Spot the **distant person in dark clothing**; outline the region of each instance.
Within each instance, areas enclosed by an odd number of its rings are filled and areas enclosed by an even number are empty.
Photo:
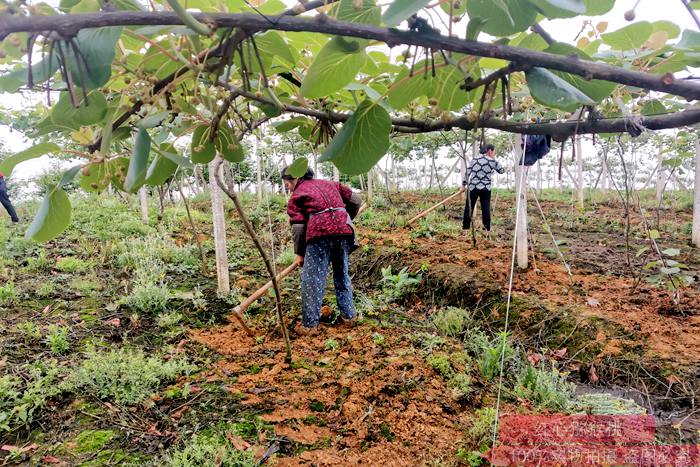
[[[299,179],[288,174],[286,167],[282,172],[282,178],[291,195],[287,206],[287,210],[292,228],[292,237],[297,264],[304,266],[301,276],[302,326],[295,329],[298,334],[306,334],[318,327],[322,302],[325,291],[329,265],[332,265],[337,304],[343,320],[352,321],[355,317],[355,311],[351,281],[348,272],[349,255],[356,247],[351,218],[355,216],[361,204],[361,198],[348,187],[337,182],[315,179],[311,170]]]
[[[465,205],[463,217],[463,228],[465,235],[470,228],[471,224],[471,218],[475,208],[477,199],[479,199],[481,208],[483,225],[487,235],[490,233],[491,223],[491,209],[490,204],[491,198],[492,176],[494,171],[501,174],[506,171],[495,158],[495,148],[491,143],[481,147],[479,155],[471,161],[466,174],[466,178],[462,183],[461,191],[465,192],[467,185],[469,189],[469,195]]]
[[[8,213],[13,223],[19,222],[19,219],[13,206],[8,196],[6,183],[5,181],[4,174],[0,171],[0,202]]]

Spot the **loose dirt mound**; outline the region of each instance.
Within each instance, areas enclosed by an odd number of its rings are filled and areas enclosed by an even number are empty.
[[[700,355],[697,350],[700,346],[700,292],[695,288],[687,289],[681,307],[687,316],[672,316],[667,313],[672,304],[670,293],[642,284],[632,293],[632,279],[593,273],[573,268],[571,280],[562,264],[539,255],[529,269],[515,274],[513,286],[514,296],[532,297],[555,306],[566,306],[577,311],[583,316],[602,318],[620,326],[626,331],[620,336],[605,336],[609,353],[616,354],[623,345],[637,347],[641,343],[644,360],[656,361],[660,358],[672,365],[691,366],[700,364]],[[480,241],[478,248],[474,249],[468,237],[438,239],[412,238],[407,232],[393,232],[391,239],[392,247],[412,253],[403,257],[403,265],[415,269],[427,265],[428,273],[440,274],[447,280],[457,280],[445,270],[469,269],[485,276],[484,289],[499,285],[504,294],[507,290],[512,249],[510,244]],[[385,239],[376,237],[365,241],[379,248],[384,247]]]
[[[283,363],[284,350],[281,338],[271,337],[259,345],[234,325],[220,327],[192,332],[192,338],[224,355],[210,377],[239,375],[235,384],[228,388],[232,393],[242,393],[243,403],[260,410],[262,420],[273,425],[277,441],[293,445],[280,460],[279,465],[296,465],[310,463],[317,465],[414,465],[454,455],[457,441],[462,437],[467,414],[454,408],[450,390],[442,379],[417,355],[401,329],[372,329],[368,326],[334,328],[322,326],[320,336],[304,336],[293,340],[294,362],[291,367]],[[260,440],[268,443],[276,440]]]

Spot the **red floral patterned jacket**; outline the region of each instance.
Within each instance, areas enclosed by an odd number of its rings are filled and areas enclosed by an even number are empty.
[[[300,179],[295,188],[288,202],[287,210],[292,226],[292,234],[296,254],[304,255],[306,243],[318,238],[333,236],[354,236],[354,231],[350,222],[350,215],[357,211],[361,202],[359,195],[354,195],[350,188],[337,182],[317,179]]]

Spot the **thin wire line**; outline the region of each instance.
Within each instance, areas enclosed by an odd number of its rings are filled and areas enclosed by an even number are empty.
[[[547,230],[550,235],[553,244],[565,268],[571,282],[573,285],[573,279],[571,270],[562,253],[555,238],[551,229],[550,224],[545,217],[543,210],[539,202],[534,189],[530,188],[535,201],[538,208],[540,212],[543,221],[547,227]]]
[[[529,167],[522,165],[520,178],[518,183],[515,225],[515,231],[513,241],[509,282],[505,320],[504,328],[502,336],[500,366],[499,379],[492,439],[492,450],[495,446],[497,437],[499,410],[500,412],[500,403],[503,381],[503,375],[505,356],[505,347],[508,328],[510,308],[511,304],[514,274],[516,252],[518,223],[520,219],[521,212],[521,206],[520,199],[522,195],[523,182],[527,179],[528,171]],[[493,467],[493,462],[490,463]]]

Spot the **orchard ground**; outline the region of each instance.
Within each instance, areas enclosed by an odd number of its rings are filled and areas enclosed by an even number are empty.
[[[74,196],[74,214],[70,229],[58,239],[43,245],[22,240],[25,226],[0,225],[0,331],[2,338],[0,373],[0,455],[5,463],[72,465],[209,465],[254,465],[262,458],[276,465],[316,464],[479,465],[490,440],[498,380],[499,334],[504,325],[514,226],[513,192],[494,193],[494,239],[463,237],[459,223],[462,206],[456,201],[406,229],[403,223],[413,214],[446,196],[431,191],[380,195],[356,222],[362,247],[351,258],[360,322],[355,326],[339,325],[331,287],[326,298],[332,313],[316,337],[293,336],[293,363],[284,364],[284,349],[270,296],[252,306],[246,315],[257,336],[252,338],[227,319],[232,308],[266,281],[264,270],[231,205],[227,205],[228,251],[233,292],[224,296],[216,294],[210,203],[205,194],[192,200],[194,222],[208,258],[204,269],[182,204],[168,204],[160,221],[154,208],[148,226],[141,222],[136,201],[104,196]],[[657,419],[659,440],[669,443],[698,443],[700,416],[695,410],[700,392],[700,252],[689,245],[692,200],[689,193],[672,193],[658,213],[651,193],[641,193],[643,211],[631,206],[627,236],[627,218],[616,194],[590,193],[585,210],[577,210],[570,194],[547,189],[540,197],[547,225],[531,202],[529,215],[533,247],[530,269],[514,273],[504,373],[502,413],[652,413]],[[244,197],[254,224],[281,267],[293,259],[283,197],[271,196],[269,206]],[[668,277],[660,274],[643,220],[644,215],[665,258],[682,265],[675,281],[694,281],[681,287],[678,305]],[[289,328],[300,319],[298,272],[282,284],[283,302]],[[30,218],[37,205],[19,205],[20,216]],[[572,271],[569,277],[557,248]]]

